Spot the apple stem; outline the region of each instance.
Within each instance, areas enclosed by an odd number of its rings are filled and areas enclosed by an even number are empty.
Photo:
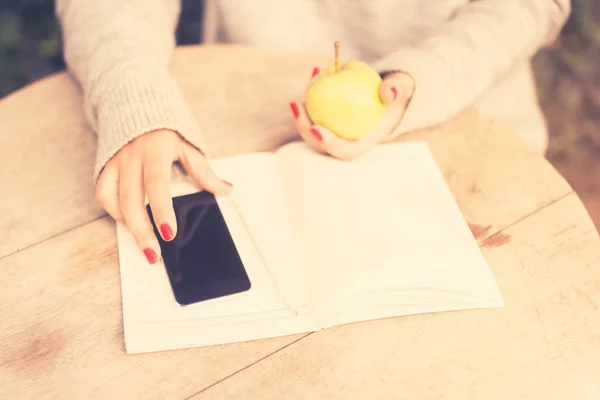
[[[338,73],[340,72],[339,59],[339,48],[340,44],[337,40],[334,44],[335,52],[335,72]]]

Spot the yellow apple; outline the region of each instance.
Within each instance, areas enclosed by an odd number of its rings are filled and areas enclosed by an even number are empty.
[[[337,41],[335,45],[336,53],[335,64],[324,71],[310,84],[305,93],[305,107],[310,118],[314,124],[324,126],[337,136],[350,140],[360,139],[372,131],[381,120],[385,112],[385,107],[380,97],[379,90],[382,81],[380,75],[367,64],[361,61],[350,61],[340,65],[338,59],[339,45]]]

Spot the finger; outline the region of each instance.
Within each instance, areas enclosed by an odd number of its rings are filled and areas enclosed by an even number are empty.
[[[360,140],[347,140],[336,135],[328,129],[319,125],[315,125],[311,127],[311,136],[317,137],[321,137],[319,144],[323,152],[329,154],[338,159],[348,161],[356,159],[365,153],[377,143],[372,134]]]
[[[188,144],[185,144],[179,159],[189,175],[195,180],[197,184],[205,190],[217,195],[228,195],[232,190],[232,184],[218,178],[208,163],[204,155],[194,147]]]
[[[119,194],[119,203],[122,214],[127,225],[138,246],[143,252],[150,264],[156,263],[160,258],[160,247],[144,203],[144,190],[143,183],[142,162],[141,157],[121,157],[120,167]]]
[[[312,71],[310,79],[309,84],[313,82],[317,79],[320,74],[321,70],[319,67],[314,67]]]
[[[293,102],[289,104],[295,119],[297,131],[305,142],[312,147],[319,153],[325,153],[322,143],[323,139],[319,131],[313,129],[313,124],[309,117],[304,104]]]
[[[414,81],[410,75],[402,73],[397,73],[387,77],[380,86],[380,95],[387,108],[386,114],[377,129],[379,132],[380,142],[384,142],[395,137],[394,133],[400,124],[409,105],[415,90]]]
[[[95,195],[96,199],[99,203],[114,220],[124,224],[124,220],[119,207],[118,196],[119,171],[116,164],[109,162],[102,171],[95,188]]]
[[[380,86],[380,97],[384,104],[389,105],[393,103],[394,101],[398,99],[398,95],[403,96],[402,88],[400,88],[401,93],[398,93],[398,89],[393,81],[389,80],[384,80]]]
[[[312,126],[313,134],[322,138],[320,144],[325,152],[339,159],[348,161],[356,159],[362,156],[375,146],[384,141],[401,121],[405,111],[403,105],[389,107],[382,119],[374,130],[362,138],[357,140],[347,140],[336,135],[326,128],[321,126]]]
[[[384,104],[390,106],[392,105],[402,107],[406,107],[410,98],[412,97],[414,90],[414,82],[410,75],[402,73],[394,73],[383,80],[380,86],[380,97]]]
[[[173,161],[173,150],[162,146],[154,146],[148,148],[144,155],[142,166],[144,187],[145,192],[152,211],[152,215],[156,226],[158,227],[160,234],[165,241],[170,241],[176,236],[177,228],[177,224],[173,204],[170,185],[171,181],[171,169]]]
[[[328,129],[319,125],[314,125],[309,118],[304,104],[300,103],[291,103],[292,111],[296,117],[296,126],[299,133],[303,140],[321,154],[329,154],[341,160],[351,160],[356,158],[363,154],[370,148],[378,143],[379,137],[374,134],[370,134],[360,140],[346,140],[336,135]]]

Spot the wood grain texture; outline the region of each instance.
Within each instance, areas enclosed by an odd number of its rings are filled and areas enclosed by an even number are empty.
[[[262,150],[270,150],[288,141],[297,139],[288,105],[289,101],[302,101],[303,91],[313,65],[322,66],[330,62],[327,57],[299,54],[288,54],[238,47],[212,47],[200,48],[193,46],[179,49],[173,65],[173,72],[201,125],[211,152],[217,156]],[[486,237],[572,191],[566,180],[561,177],[547,160],[529,148],[527,144],[509,129],[470,108],[443,125],[402,136],[399,140],[426,140],[431,147],[435,157],[466,219],[473,225],[485,228]]]
[[[63,75],[36,82],[27,88],[0,101],[0,181],[3,185],[3,192],[0,198],[0,258],[72,228],[95,219],[103,214],[103,210],[95,204],[93,190],[89,183],[91,178],[95,148],[95,137],[88,129],[81,105],[81,98],[75,85]]]
[[[96,142],[84,119],[78,88],[66,74],[60,74],[36,83],[0,101],[0,181],[9,183],[1,200],[0,233],[0,398],[183,398],[200,392],[200,397],[324,398],[350,394],[363,398],[448,398],[448,393],[457,393],[457,398],[494,398],[492,389],[504,388],[507,398],[520,398],[529,390],[532,398],[587,399],[597,387],[589,378],[599,371],[594,354],[598,354],[598,236],[585,210],[564,179],[538,154],[532,152],[514,133],[470,109],[443,125],[404,136],[399,140],[426,139],[460,207],[493,268],[507,302],[505,309],[418,316],[377,321],[330,329],[294,343],[301,335],[240,344],[131,356],[124,355],[120,290],[114,225],[95,202],[90,181]],[[287,102],[300,99],[313,67],[330,61],[322,56],[276,53],[237,47],[230,48],[192,46],[177,49],[172,70],[204,131],[211,154],[217,156],[272,149],[297,137]],[[516,385],[499,386],[498,376],[513,379]],[[282,351],[244,371],[248,366],[284,347]],[[523,381],[533,375],[539,385]],[[239,371],[243,371],[224,383],[218,382]]]
[[[0,209],[11,211],[0,214],[0,258],[104,215],[94,198],[91,177],[96,148],[95,137],[86,123],[77,86],[68,75],[59,74],[34,84],[0,101],[0,182],[8,182],[8,188],[0,198]],[[219,47],[190,46],[178,48],[172,63],[172,71],[201,126],[212,157],[255,151],[267,151],[297,138],[288,102],[302,100],[302,94],[314,65],[327,65],[329,58],[321,55],[291,54],[241,47]],[[488,228],[488,235],[572,190],[546,160],[534,153],[509,130],[470,109],[450,122],[427,131],[405,136],[428,141],[467,219],[473,224]]]
[[[274,355],[197,395],[193,399],[328,399],[332,398],[381,399],[523,399],[591,400],[600,396],[600,246],[597,233],[576,195],[569,195],[501,232],[507,238],[500,244],[493,236],[482,243],[484,254],[491,266],[506,302],[505,308],[420,315],[406,318],[392,318],[342,326],[311,334]]]
[[[201,390],[298,339],[301,335],[252,342],[132,356],[128,356],[124,351],[120,286],[114,223],[106,217],[0,260],[2,275],[0,282],[0,399],[132,399],[136,398],[181,399]]]
[[[0,258],[105,215],[95,200],[91,181],[96,148],[96,138],[86,121],[82,105],[82,97],[77,85],[68,74],[60,73],[32,84],[0,101],[0,179],[5,185],[0,201],[0,209],[8,211],[0,214]],[[259,150],[271,150],[294,136],[293,121],[287,105],[291,97],[298,96],[304,89],[316,60],[323,60],[323,56],[293,55],[275,53],[255,54],[251,49],[227,50],[193,46],[178,49],[172,64],[173,73],[183,89],[188,102],[202,124],[205,135],[214,156]]]

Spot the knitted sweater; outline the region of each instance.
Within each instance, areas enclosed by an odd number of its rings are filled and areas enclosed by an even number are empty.
[[[246,44],[284,50],[330,53],[332,41],[341,40],[346,58],[367,61],[377,70],[399,70],[409,72],[415,79],[416,91],[396,134],[428,127],[445,121],[467,107],[472,106],[506,124],[522,135],[537,151],[544,152],[547,145],[546,124],[539,108],[530,65],[531,57],[542,47],[556,38],[570,13],[570,0],[231,0],[205,0],[205,40]],[[106,162],[125,144],[148,131],[160,128],[172,129],[197,146],[201,143],[201,122],[194,119],[168,69],[173,49],[180,8],[180,0],[56,0],[56,13],[62,27],[66,64],[83,89],[87,115],[91,125],[98,135],[98,148],[94,176],[96,180]]]

